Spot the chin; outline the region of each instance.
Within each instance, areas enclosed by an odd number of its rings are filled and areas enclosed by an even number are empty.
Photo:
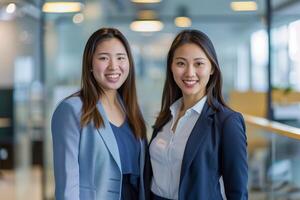
[[[184,92],[182,93],[186,96],[194,96],[196,94],[192,92]]]
[[[185,89],[181,91],[183,92],[183,93],[187,95],[194,95],[200,92],[193,90],[195,89]]]
[[[201,92],[199,91],[183,91],[183,94],[187,96],[196,96],[200,95]]]
[[[123,85],[119,84],[117,85],[106,85],[104,86],[105,90],[117,90]]]

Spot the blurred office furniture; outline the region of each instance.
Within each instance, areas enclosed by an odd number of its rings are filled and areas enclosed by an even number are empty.
[[[14,165],[14,151],[13,144],[14,139],[13,114],[13,89],[11,88],[4,88],[6,89],[1,88],[0,91],[0,170],[3,169],[12,169]]]
[[[243,92],[237,91],[231,91],[229,95],[229,104],[233,109],[243,113],[260,117],[266,117],[267,109],[267,96],[265,92],[247,91]],[[300,92],[293,91],[277,90],[273,90],[272,95],[273,103],[274,103],[273,107],[277,105],[286,106],[292,104],[300,103]]]
[[[14,118],[14,89],[10,88],[6,88],[4,89],[0,89],[0,169],[13,169],[15,160],[15,149],[14,147],[15,141]],[[32,120],[33,113],[28,117],[31,119],[30,127],[31,133],[31,156],[33,165],[43,165],[43,142],[41,136],[41,132],[43,127],[42,118],[40,115],[38,119]],[[38,107],[34,101],[35,105],[31,106],[31,112],[33,112],[35,107]]]

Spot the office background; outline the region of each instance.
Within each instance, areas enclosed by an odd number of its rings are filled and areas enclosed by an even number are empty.
[[[251,1],[219,0],[153,0],[149,2],[140,0],[83,0],[63,1],[64,9],[53,5],[54,1],[32,0],[0,0],[0,199],[10,200],[27,199],[54,199],[54,188],[51,133],[50,128],[50,120],[53,110],[59,101],[79,88],[81,75],[81,63],[84,46],[88,37],[100,27],[115,27],[121,30],[130,42],[135,61],[139,101],[148,127],[148,134],[151,135],[151,126],[159,109],[166,64],[166,55],[170,44],[177,32],[185,28],[194,28],[205,32],[212,40],[216,48],[224,80],[224,93],[227,103],[245,115],[247,123],[247,133],[249,140],[249,189],[250,199],[300,199],[300,175],[299,171],[300,133],[300,93],[300,0],[255,0]],[[269,120],[279,122],[289,126],[276,128],[268,124],[260,124],[258,120]]]

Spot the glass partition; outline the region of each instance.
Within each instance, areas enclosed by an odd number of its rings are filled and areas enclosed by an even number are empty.
[[[274,200],[299,199],[300,197],[299,167],[300,161],[299,155],[300,151],[300,140],[291,138],[281,135],[275,131],[268,131],[263,127],[254,126],[250,124],[247,124],[247,129],[249,158],[249,199],[258,200]],[[300,129],[298,129],[298,136],[300,133]]]

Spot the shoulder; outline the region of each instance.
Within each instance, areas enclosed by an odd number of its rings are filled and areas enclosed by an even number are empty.
[[[218,119],[223,125],[224,126],[226,124],[237,123],[242,124],[243,127],[244,125],[244,120],[242,114],[236,111],[222,105],[219,105],[218,110],[216,113],[216,115]]]
[[[60,146],[63,143],[68,143],[64,141],[67,141],[73,144],[73,142],[78,140],[80,134],[79,134],[81,130],[80,120],[81,114],[79,103],[80,98],[78,97],[71,97],[65,99],[59,103],[54,112],[51,119],[51,129],[53,140],[53,144],[57,147],[56,145]]]
[[[82,102],[79,96],[71,96],[73,97],[68,97],[62,100],[57,106],[55,110],[61,109],[65,110],[64,109],[68,110],[69,109],[73,109],[74,111],[81,110],[82,104]]]
[[[233,146],[237,147],[234,149],[239,149],[239,148],[244,150],[244,147],[247,146],[247,143],[246,128],[244,120],[242,114],[224,106],[220,106],[218,111],[215,114],[215,122],[218,130],[222,139],[222,144],[226,146],[227,147],[232,148]]]
[[[82,102],[80,98],[81,97],[75,96],[71,97],[69,97],[61,101],[57,106],[54,111],[52,118],[57,118],[64,117],[68,115],[72,115],[79,116],[81,115]]]

